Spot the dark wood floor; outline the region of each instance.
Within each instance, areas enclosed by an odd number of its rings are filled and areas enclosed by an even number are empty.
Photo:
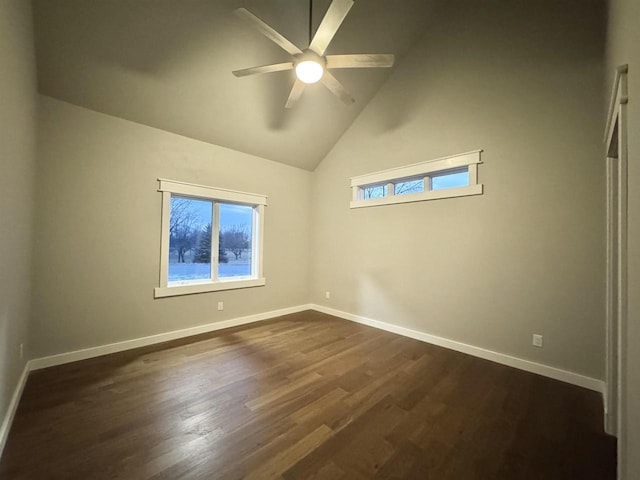
[[[265,322],[34,372],[29,377],[0,465],[1,479],[272,479],[465,479],[606,480],[615,478],[615,442],[602,431],[602,403],[597,393],[311,311]]]

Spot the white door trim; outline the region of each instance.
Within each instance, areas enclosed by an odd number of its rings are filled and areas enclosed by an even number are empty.
[[[624,451],[626,443],[626,404],[625,400],[626,376],[627,285],[627,117],[626,108],[628,97],[627,65],[622,65],[616,69],[604,138],[607,156],[607,332],[606,380],[605,401],[605,427],[608,433],[618,436],[618,478],[626,479]]]

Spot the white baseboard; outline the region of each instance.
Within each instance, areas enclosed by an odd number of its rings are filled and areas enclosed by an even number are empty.
[[[35,370],[119,352],[169,341],[228,328],[256,322],[311,309],[311,305],[301,305],[263,313],[221,321],[174,331],[93,347],[74,351],[30,360],[30,370]]]
[[[317,311],[362,324],[453,350],[540,375],[599,392],[605,394],[605,385],[603,381],[576,373],[564,370],[512,356],[489,350],[437,336],[353,314],[320,305],[315,304],[310,307]]]
[[[24,367],[21,375],[15,388],[0,428],[0,455],[1,457],[12,423],[13,419],[17,410],[20,399],[30,371],[30,362],[27,362]]]

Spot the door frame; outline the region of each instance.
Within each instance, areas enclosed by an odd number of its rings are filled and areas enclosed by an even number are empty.
[[[606,284],[606,386],[604,394],[605,412],[605,428],[607,432],[618,437],[618,478],[624,478],[624,472],[620,471],[623,464],[621,457],[626,441],[626,404],[625,400],[626,376],[627,287],[627,170],[628,166],[627,123],[628,83],[627,79],[628,65],[621,65],[616,70],[612,91],[604,139],[607,157],[607,261]]]

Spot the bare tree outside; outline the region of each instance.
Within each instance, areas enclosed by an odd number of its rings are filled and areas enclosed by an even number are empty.
[[[222,246],[225,250],[234,254],[236,260],[242,258],[242,252],[250,246],[250,237],[247,226],[241,225],[235,225],[225,228],[221,233]]]
[[[170,249],[176,251],[178,263],[184,263],[186,254],[196,246],[196,242],[200,232],[197,226],[198,221],[196,212],[193,209],[192,200],[186,198],[174,197],[171,200],[171,208],[169,234],[170,232]]]
[[[379,185],[366,187],[363,190],[364,199],[381,198],[385,196],[386,192],[386,185]]]
[[[419,193],[424,191],[424,181],[420,179],[413,180],[399,181],[393,185],[393,195],[400,195],[414,193]],[[382,198],[387,196],[387,186],[386,185],[377,185],[367,186],[363,188],[363,199],[369,199]]]
[[[424,191],[424,180],[421,179],[417,180],[410,180],[396,183],[394,186],[394,195],[400,195],[414,193],[419,193]]]

